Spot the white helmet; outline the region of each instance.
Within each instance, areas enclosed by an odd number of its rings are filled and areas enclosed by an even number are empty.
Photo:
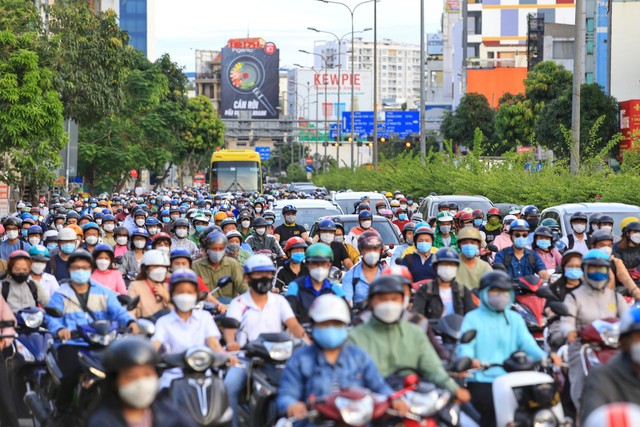
[[[165,251],[155,250],[149,250],[143,254],[142,261],[141,259],[141,264],[147,266],[163,266],[168,267],[170,266],[170,262],[168,254]]]
[[[65,227],[58,233],[58,241],[74,241],[77,239],[77,235],[75,231],[73,229]]]
[[[308,312],[309,316],[315,323],[319,323],[331,320],[336,320],[348,325],[351,320],[350,311],[346,302],[344,299],[334,294],[325,294],[316,298],[310,307]]]
[[[640,420],[640,406],[632,403],[614,403],[602,406],[593,411],[588,417],[584,423],[584,427],[617,427],[637,425],[637,421]]]

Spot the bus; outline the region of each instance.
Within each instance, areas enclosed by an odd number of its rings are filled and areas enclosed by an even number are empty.
[[[251,150],[228,150],[224,149],[219,151],[214,152],[211,159],[210,192],[215,193],[240,192],[255,192],[262,193],[262,176],[261,161],[259,153]]]

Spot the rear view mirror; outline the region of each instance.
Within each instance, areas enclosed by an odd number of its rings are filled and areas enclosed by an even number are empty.
[[[487,248],[490,252],[497,253],[499,251],[498,247],[493,244],[489,244],[487,247]]]
[[[155,333],[155,324],[151,321],[147,319],[141,318],[136,321],[139,327],[141,334],[142,334],[147,337],[152,337]]]
[[[140,300],[140,296],[138,295],[129,302],[126,306],[127,311],[131,311],[135,309],[138,305]]]
[[[46,314],[54,318],[61,318],[63,317],[63,313],[60,309],[53,307],[45,307],[44,309]]]
[[[234,282],[230,276],[223,276],[218,280],[217,285],[218,288],[223,288]]]
[[[471,329],[463,333],[463,334],[460,339],[460,343],[465,344],[467,344],[474,340],[477,334],[477,330],[473,329]]]
[[[128,305],[131,301],[131,297],[125,294],[119,294],[117,297],[119,303],[123,306],[124,306]]]
[[[458,372],[456,373],[463,372],[469,370],[472,366],[472,359],[467,357],[456,360],[452,365],[451,370],[453,372]]]
[[[542,286],[535,291],[536,296],[550,300],[557,300],[557,296],[546,286]]]
[[[560,316],[570,316],[570,314],[567,307],[564,303],[557,301],[552,301],[548,303],[548,305],[552,312]]]
[[[220,319],[220,324],[223,328],[228,329],[237,329],[240,327],[240,323],[237,319],[226,317],[222,317],[224,318]]]

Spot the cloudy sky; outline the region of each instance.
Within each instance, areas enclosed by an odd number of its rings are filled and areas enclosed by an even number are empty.
[[[156,54],[169,53],[174,61],[186,67],[186,71],[195,71],[195,49],[216,50],[224,46],[229,38],[261,37],[276,44],[280,49],[280,66],[291,66],[295,63],[311,66],[314,57],[297,52],[300,48],[312,51],[314,40],[323,40],[322,35],[309,31],[307,26],[333,32],[340,36],[351,31],[350,13],[343,5],[327,4],[315,0],[151,0],[156,2]],[[378,4],[378,40],[386,38],[415,44],[419,43],[419,22],[420,0],[380,0]],[[425,23],[427,32],[439,32],[441,24],[442,0],[425,0]],[[355,30],[373,26],[373,2],[359,6],[355,12]],[[342,0],[353,8],[361,0]],[[365,39],[372,39],[373,31],[363,34]]]

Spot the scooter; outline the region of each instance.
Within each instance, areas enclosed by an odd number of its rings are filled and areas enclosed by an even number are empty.
[[[440,339],[443,346],[450,354],[454,354],[458,343],[461,337],[460,331],[464,317],[457,314],[450,314],[438,319],[429,319],[429,323],[435,335]]]
[[[591,323],[584,326],[579,333],[582,343],[580,350],[580,357],[585,377],[593,367],[599,366],[605,364],[608,360],[620,351],[619,345],[620,328],[619,319],[613,318],[607,318],[600,320],[595,320]]]
[[[172,381],[169,389],[169,393],[177,407],[181,408],[186,411],[189,415],[198,425],[207,427],[220,426],[232,426],[233,411],[230,407],[226,390],[220,374],[228,360],[227,355],[215,353],[205,346],[196,346],[181,353],[167,354],[162,357],[162,368],[168,368],[179,367],[183,372],[183,376]],[[210,368],[213,375],[206,373]]]
[[[545,344],[544,330],[547,325],[547,319],[544,313],[544,309],[548,300],[555,300],[557,299],[551,290],[544,286],[544,281],[536,275],[525,276],[520,278],[515,289],[515,301],[511,309],[522,316],[529,330],[536,340],[536,341],[543,349]]]

